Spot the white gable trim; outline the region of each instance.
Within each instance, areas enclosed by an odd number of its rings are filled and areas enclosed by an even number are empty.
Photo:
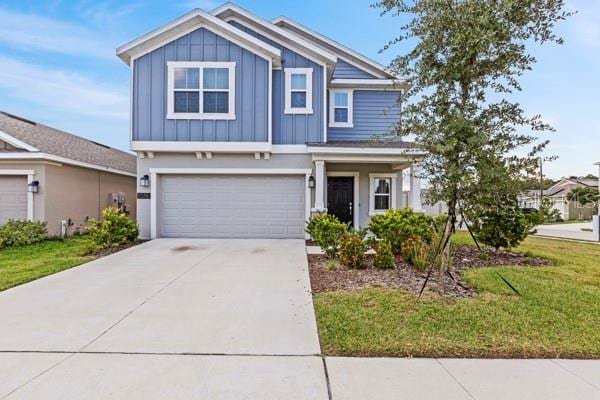
[[[343,54],[336,54],[345,61],[380,78],[388,78],[394,76],[385,70],[384,66],[372,60],[349,48],[336,41],[329,38],[287,17],[283,16],[279,16],[271,20],[273,24],[284,29],[286,24],[291,26],[335,48],[340,50]],[[363,65],[358,64],[347,59],[344,55],[349,56],[354,59],[360,61]],[[366,65],[371,68],[365,69]]]
[[[334,64],[337,62],[337,56],[321,47],[317,46],[301,37],[291,32],[285,30],[268,21],[261,18],[240,7],[230,3],[226,3],[221,6],[211,11],[211,14],[226,21],[234,20],[246,26],[243,20],[240,16],[252,22],[262,29],[260,33],[287,47],[291,47],[295,52],[299,47],[306,53],[312,54],[312,58],[318,57],[320,62],[324,62]],[[230,15],[221,16],[221,14],[227,14],[228,11]],[[289,42],[281,39],[282,38],[289,39]]]
[[[197,9],[185,15],[120,47],[116,51],[117,55],[125,62],[129,64],[131,59],[138,58],[199,28],[205,28],[245,48],[265,58],[274,60],[276,65],[279,65],[281,54],[280,50],[252,36],[247,34],[206,12],[198,9]]]
[[[2,131],[0,131],[0,140],[1,140],[17,148],[20,148],[31,152],[35,152],[39,151],[38,149],[12,136]]]

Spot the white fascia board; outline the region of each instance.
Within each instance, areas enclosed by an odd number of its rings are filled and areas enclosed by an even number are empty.
[[[273,39],[285,45],[289,44],[281,38],[287,39],[294,44],[298,45],[306,52],[318,57],[323,61],[330,64],[334,64],[338,61],[336,55],[310,42],[298,35],[283,29],[276,25],[232,3],[226,3],[211,11],[212,16],[220,18],[221,14],[227,14],[222,17],[226,19],[231,16],[235,16],[242,17],[252,22],[263,29],[263,31],[267,31],[272,35],[279,39]],[[237,18],[235,19],[239,22],[243,22]]]
[[[428,154],[423,150],[404,148],[384,148],[362,147],[333,147],[307,146],[307,153],[318,154],[349,154],[372,155],[411,155],[420,156]]]
[[[28,153],[22,152],[16,152],[12,153],[0,153],[0,160],[44,160],[76,166],[113,173],[127,176],[136,177],[137,174],[108,167],[90,163],[75,160],[40,152],[32,152]]]
[[[394,163],[419,161],[425,156],[409,155],[397,155],[392,154],[388,155],[382,154],[368,154],[364,155],[354,154],[316,154],[316,153],[312,155],[312,161],[338,162],[341,163],[365,163],[369,164],[378,163],[387,163],[385,164]]]
[[[171,152],[195,152],[202,151],[228,153],[243,153],[268,152],[272,152],[272,144],[268,142],[212,142],[190,141],[132,141],[129,148],[133,151]]]
[[[265,56],[274,60],[276,65],[280,65],[280,60],[281,54],[280,50],[230,25],[218,18],[200,9],[196,9],[181,17],[130,42],[116,49],[116,55],[129,65],[131,58],[137,58],[198,28],[204,27],[219,34],[228,39],[257,54]]]
[[[408,88],[407,82],[391,79],[333,79],[330,83],[330,88],[345,88],[360,89],[383,90],[391,90],[402,91]]]
[[[0,140],[1,140],[15,147],[23,149],[31,152],[35,152],[39,151],[38,149],[14,137],[13,136],[2,131],[0,131]]]
[[[215,174],[236,175],[293,175],[297,174],[302,175],[310,174],[313,170],[309,169],[291,169],[251,168],[150,168],[149,172],[153,174],[207,174],[211,175]]]
[[[395,76],[388,72],[384,66],[336,41],[321,34],[285,16],[280,16],[271,20],[271,23],[279,27],[289,25],[296,29],[304,32],[310,36],[327,44],[337,49],[341,52],[373,68],[375,73],[381,77],[391,77]],[[348,62],[354,65],[351,61],[345,60]]]

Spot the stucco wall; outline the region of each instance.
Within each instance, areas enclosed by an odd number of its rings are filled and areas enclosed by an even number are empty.
[[[253,154],[214,154],[212,159],[204,159],[198,160],[193,154],[163,153],[156,153],[153,159],[146,158],[138,160],[138,177],[150,173],[150,168],[241,168],[254,169],[258,168],[275,169],[310,169],[314,170],[311,154],[272,154],[270,160],[256,160]],[[365,226],[369,219],[369,174],[378,172],[383,173],[392,173],[391,164],[374,164],[360,163],[354,164],[332,163],[326,163],[326,171],[359,172],[359,226]],[[151,199],[137,199],[137,219],[142,238],[150,238],[150,209]],[[397,182],[395,190],[396,201],[398,207],[406,206],[402,203],[402,173],[397,173]],[[150,193],[151,188],[143,188],[139,187],[138,192]],[[314,207],[314,189],[311,194],[311,208]],[[151,182],[151,186],[160,184],[160,177],[158,182]]]
[[[134,177],[128,177],[95,170],[65,165],[58,166],[49,164],[46,168],[46,179],[42,187],[45,191],[45,213],[49,235],[53,236],[60,235],[61,221],[70,219],[72,223],[68,229],[68,234],[82,231],[90,218],[99,218],[101,210],[106,207],[113,205],[111,194],[117,192],[125,192],[127,208],[131,210],[130,217],[135,218],[136,203],[135,199],[136,181]]]

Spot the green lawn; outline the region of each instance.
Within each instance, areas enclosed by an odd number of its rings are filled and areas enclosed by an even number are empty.
[[[95,257],[85,256],[88,241],[84,236],[66,238],[65,240],[50,240],[27,246],[0,250],[0,291],[21,284],[91,261]]]
[[[450,299],[429,294],[417,302],[416,296],[403,290],[369,289],[352,292],[333,292],[316,294],[314,300],[322,348],[326,355],[448,357],[537,357],[600,358],[600,245],[579,243],[530,237],[518,250],[553,259],[557,266],[540,268],[514,267],[487,268],[467,271],[464,279],[479,292],[474,298]],[[496,271],[500,272],[523,296],[518,296],[497,276]],[[456,237],[456,242],[469,243],[469,238],[461,233]]]

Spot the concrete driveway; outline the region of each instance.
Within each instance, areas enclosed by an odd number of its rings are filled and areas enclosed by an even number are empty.
[[[319,398],[327,393],[320,351],[311,295],[304,242],[300,240],[161,239],[149,242],[76,268],[41,279],[0,293],[0,398],[12,392],[9,398],[106,398],[102,388],[116,392],[114,398],[213,398],[247,398],[247,390],[256,398]],[[240,380],[249,384],[223,392],[223,385]],[[307,379],[315,384],[300,391]]]

